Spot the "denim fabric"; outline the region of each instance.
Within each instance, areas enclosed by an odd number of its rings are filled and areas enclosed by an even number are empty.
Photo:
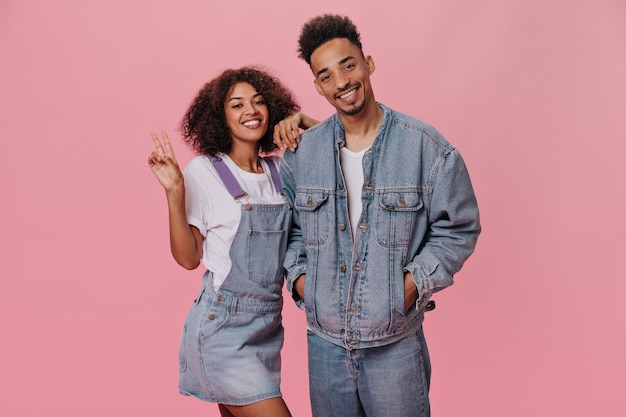
[[[205,401],[236,405],[245,405],[269,398],[281,396],[280,387],[281,349],[283,345],[284,333],[281,319],[283,272],[282,266],[292,212],[286,204],[266,205],[254,204],[242,207],[242,216],[238,230],[230,250],[232,265],[231,271],[218,291],[214,290],[211,271],[207,271],[203,278],[203,288],[190,310],[185,322],[179,356],[179,389],[182,394],[194,396]]]
[[[418,120],[395,111],[379,103],[383,113],[383,120],[376,139],[363,158],[364,184],[362,195],[363,210],[354,240],[350,228],[345,183],[339,160],[339,148],[344,145],[344,130],[336,114],[305,132],[296,152],[286,152],[281,167],[281,176],[285,197],[295,209],[285,264],[287,271],[287,287],[301,307],[305,308],[309,329],[320,337],[349,349],[382,346],[402,339],[420,330],[428,300],[432,294],[452,284],[454,275],[473,251],[480,231],[478,207],[466,167],[459,153],[432,127]],[[416,307],[404,312],[404,271],[412,272],[419,295]],[[293,282],[301,273],[306,273],[305,299],[300,301],[293,291]]]
[[[421,329],[417,333],[398,342],[380,347],[348,350],[325,340],[309,331],[308,338],[310,393],[313,417],[430,417],[430,408],[428,395],[430,380],[430,361],[426,344]]]

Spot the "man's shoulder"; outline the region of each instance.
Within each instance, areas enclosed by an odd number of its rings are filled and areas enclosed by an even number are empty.
[[[336,117],[333,115],[308,129],[301,134],[301,140],[296,150],[295,154],[300,154],[317,151],[325,145],[334,144],[335,136]]]
[[[439,133],[433,126],[418,118],[409,114],[401,112],[392,108],[381,105],[385,110],[387,114],[390,121],[391,122],[400,126],[415,129],[422,131],[431,131]]]
[[[385,106],[381,105],[386,112],[390,128],[397,130],[402,130],[403,135],[411,136],[422,140],[426,140],[440,147],[449,149],[453,147],[435,127],[428,123],[411,115],[401,112]]]
[[[336,113],[321,121],[315,125],[304,131],[301,136],[302,138],[314,136],[322,136],[327,137],[329,131],[332,132],[334,128],[335,124],[337,120],[337,116]]]

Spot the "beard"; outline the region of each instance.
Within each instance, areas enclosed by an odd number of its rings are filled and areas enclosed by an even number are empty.
[[[355,115],[362,111],[365,106],[365,97],[363,101],[352,104],[347,108],[335,106],[341,112],[346,115]],[[355,87],[359,87],[359,91],[362,86],[359,84],[352,84],[347,86],[342,90],[346,91],[350,89]]]
[[[362,111],[365,106],[365,101],[360,102],[362,103],[357,103],[353,104],[349,109],[340,108],[341,112],[345,114],[346,115],[355,115]]]

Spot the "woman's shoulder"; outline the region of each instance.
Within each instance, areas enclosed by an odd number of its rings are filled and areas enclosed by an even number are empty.
[[[184,171],[187,175],[187,173],[198,173],[210,171],[208,172],[214,172],[213,165],[208,155],[197,155],[189,161],[185,167]]]
[[[271,162],[272,163],[277,167],[279,166],[281,161],[282,161],[282,155],[276,154],[272,154],[274,155],[264,155],[262,159],[267,163]]]
[[[209,157],[205,155],[199,155],[190,160],[183,171],[184,176],[186,181],[195,181],[201,183],[213,182],[217,177],[217,173]]]

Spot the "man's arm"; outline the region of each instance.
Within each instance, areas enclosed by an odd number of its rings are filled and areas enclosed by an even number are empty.
[[[294,204],[295,200],[296,188],[293,169],[289,164],[288,160],[293,161],[293,155],[286,155],[281,164],[280,171],[283,193],[287,201],[291,205],[293,215],[291,228],[289,234],[287,249],[283,266],[286,270],[286,281],[287,289],[294,299],[299,308],[304,308],[304,303],[303,297],[304,293],[304,284],[305,276],[300,276],[306,273],[306,252],[303,240],[299,216]]]
[[[405,272],[410,272],[416,284],[418,295],[418,307],[430,297],[432,293],[442,290],[452,284],[454,274],[459,271],[464,263],[474,250],[481,229],[478,208],[471,181],[464,162],[457,151],[453,150],[446,158],[435,179],[429,213],[430,230],[425,243],[421,250],[405,268]]]

